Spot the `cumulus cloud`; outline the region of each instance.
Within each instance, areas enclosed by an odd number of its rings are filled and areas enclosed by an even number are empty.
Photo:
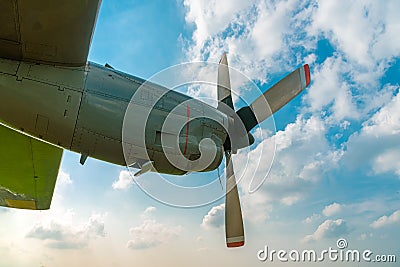
[[[322,216],[318,214],[314,214],[310,216],[303,220],[302,222],[308,224],[312,223],[320,219],[321,217]]]
[[[332,0],[319,0],[315,2],[317,6],[312,17],[312,29],[318,34],[322,34],[334,41],[338,48],[345,53],[348,58],[362,65],[370,66],[380,59],[400,54],[400,47],[392,44],[399,40],[399,36],[395,33],[400,29],[398,23],[394,23],[396,16],[391,9],[396,9],[400,8],[399,2],[394,0],[382,3],[374,1],[354,1],[344,3]],[[389,36],[394,39],[388,40]]]
[[[212,207],[211,209],[203,218],[201,226],[207,228],[218,228],[223,226],[224,225],[225,211],[225,204],[220,204],[220,205]]]
[[[393,1],[388,1],[384,4],[372,1],[356,1],[344,4],[333,1],[310,1],[303,3],[296,1],[275,2],[251,1],[240,3],[236,1],[230,5],[188,0],[183,3],[188,9],[186,21],[195,25],[195,31],[187,46],[188,59],[217,60],[224,50],[229,51],[228,55],[231,66],[237,67],[251,78],[264,82],[268,81],[268,73],[277,73],[283,68],[286,70],[304,62],[312,63],[312,85],[303,96],[304,102],[309,108],[302,111],[312,113],[316,117],[321,117],[325,127],[351,120],[361,120],[388,102],[396,89],[392,86],[380,86],[379,81],[388,67],[388,62],[399,55],[400,47],[392,41],[385,41],[389,37],[397,40],[395,19],[397,15],[392,12],[400,3]],[[316,40],[326,38],[337,52],[319,64],[314,53],[316,48]],[[381,165],[374,168],[375,173],[390,172],[400,172],[395,164],[386,161],[395,152],[388,153],[373,161],[374,166]],[[325,162],[317,159],[304,164],[302,177],[316,177]],[[296,196],[286,196],[281,202],[287,204],[303,198]],[[337,159],[342,154],[342,150],[332,151],[331,156]],[[215,97],[215,91],[211,90],[210,97]],[[214,8],[209,5],[219,5]],[[192,91],[192,95],[199,94]],[[386,167],[381,163],[386,162]]]
[[[359,119],[373,109],[379,108],[390,96],[379,88],[379,80],[384,74],[393,58],[400,55],[400,48],[394,40],[398,40],[398,23],[394,23],[398,16],[392,11],[400,8],[400,4],[394,0],[383,3],[372,1],[354,1],[345,4],[330,0],[326,1],[315,0],[305,1],[292,0],[267,2],[257,0],[242,2],[235,1],[229,5],[206,1],[185,0],[184,4],[187,9],[186,22],[195,25],[195,31],[186,44],[186,53],[189,60],[209,60],[217,62],[223,51],[228,51],[229,62],[252,79],[267,83],[270,75],[282,71],[287,72],[301,64],[311,63],[313,85],[304,97],[312,108],[312,112],[331,111],[330,117],[336,123],[345,118]],[[336,52],[330,57],[322,62],[318,62],[315,53],[318,41],[322,39],[328,40]],[[211,91],[210,97],[215,97],[215,92]],[[191,92],[194,96],[199,93]]]
[[[393,91],[389,86],[380,84],[380,80],[390,65],[391,60],[400,55],[400,46],[393,47],[392,42],[386,46],[381,45],[387,34],[397,39],[392,29],[399,26],[392,27],[394,15],[387,8],[400,7],[400,3],[393,1],[388,1],[383,4],[375,1],[356,1],[344,3],[329,0],[325,1],[312,1],[311,26],[306,28],[307,38],[315,37],[319,39],[327,39],[335,51],[332,56],[326,58],[323,62],[315,64],[312,69],[312,75],[313,85],[304,97],[312,112],[327,112],[328,123],[337,123],[346,118],[358,120],[363,120],[390,100]]]
[[[340,56],[335,56],[328,58],[320,65],[314,68],[312,75],[313,83],[312,87],[308,90],[304,98],[306,103],[310,106],[312,112],[316,112],[324,110],[327,110],[331,112],[331,119],[337,122],[346,118],[358,118],[359,114],[351,91],[350,84],[344,79],[344,75],[349,74],[349,67]]]
[[[26,235],[27,238],[31,238],[43,240],[45,245],[50,248],[61,249],[79,249],[87,247],[90,241],[99,237],[105,237],[104,215],[94,214],[89,219],[87,223],[78,225],[71,224],[67,224],[53,220],[49,223],[40,222],[33,226],[31,230]]]
[[[152,217],[152,216],[156,211],[157,209],[155,207],[151,206],[149,207],[147,207],[141,215],[142,216],[140,216],[142,220],[148,219]]]
[[[300,114],[294,123],[289,123],[283,131],[278,131],[275,136],[276,144],[276,158],[274,163],[274,167],[271,172],[271,182],[276,183],[286,182],[281,179],[287,177],[291,179],[296,178],[306,181],[317,181],[323,173],[325,169],[332,167],[335,162],[334,157],[330,152],[330,147],[325,137],[326,131],[326,127],[321,119],[317,117],[304,118]]]
[[[269,218],[273,208],[273,205],[269,199],[264,192],[258,191],[252,194],[246,193],[243,189],[240,196],[243,218],[246,222],[250,222],[256,225],[265,222]]]
[[[61,169],[60,170],[58,174],[57,183],[58,186],[66,185],[74,183],[73,182],[70,176],[70,174]]]
[[[130,228],[129,231],[131,238],[127,243],[127,247],[131,249],[146,249],[158,246],[162,244],[166,243],[172,239],[179,237],[181,230],[181,226],[168,226],[156,221],[154,218],[151,218],[150,214],[152,214],[156,211],[156,207],[148,207],[141,216],[142,220],[143,220],[141,224]]]
[[[234,0],[228,4],[218,1],[203,1],[184,0],[184,5],[188,8],[185,19],[189,23],[194,23],[196,27],[192,37],[198,46],[204,45],[205,41],[211,36],[218,33],[229,25],[233,17],[232,14],[238,13],[242,10],[251,5],[251,3],[244,2],[239,0]],[[216,9],[219,12],[215,12]]]
[[[217,1],[199,1],[187,0],[183,2],[187,9],[186,21],[196,27],[191,39],[187,41],[187,57],[191,60],[206,60],[210,59],[217,62],[223,51],[228,51],[229,62],[252,79],[259,80],[263,82],[267,81],[267,73],[271,73],[273,69],[278,70],[286,69],[289,61],[296,61],[296,59],[288,58],[288,48],[293,46],[300,47],[305,45],[298,30],[303,27],[301,19],[308,17],[301,14],[305,8],[305,4],[298,0],[272,2],[268,2],[255,0],[251,1],[234,1],[228,5]]]
[[[363,62],[369,58],[368,55],[369,45],[372,40],[372,34],[365,34],[365,32],[371,33],[371,29],[377,30],[377,25],[370,25],[370,21],[366,15],[365,12],[366,5],[359,1],[343,3],[327,0],[329,1],[316,1],[317,7],[313,15],[312,27],[318,34],[321,33],[328,37],[335,42],[337,46],[352,58],[361,62]],[[350,23],[353,27],[347,27]]]
[[[331,149],[325,137],[327,129],[323,122],[320,118],[314,116],[307,118],[299,115],[294,123],[288,124],[285,129],[261,141],[254,149],[247,153],[241,152],[233,157],[234,164],[237,178],[241,178],[239,185],[243,214],[246,220],[256,224],[261,223],[268,219],[275,206],[279,205],[292,206],[306,198],[311,188],[321,180],[325,173],[337,167],[337,163],[340,158],[341,153]],[[260,179],[268,175],[265,182],[265,186],[260,187],[256,192],[250,192],[249,187],[253,177]],[[220,207],[219,209],[215,208],[209,212],[207,219],[216,218]],[[269,164],[265,164],[271,156],[275,158],[271,169]]]
[[[281,201],[284,205],[289,206],[290,206],[298,202],[301,198],[301,196],[297,195],[291,195],[293,196],[288,196],[281,199]]]
[[[359,236],[359,240],[362,240],[363,241],[369,238],[372,238],[373,236],[373,234],[372,233],[366,234],[368,233],[363,233]]]
[[[302,107],[295,121],[273,135],[267,134],[249,154],[249,161],[240,153],[233,158],[238,177],[244,169],[244,177],[240,184],[243,213],[250,220],[262,221],[267,218],[274,205],[293,205],[307,198],[310,188],[318,183],[325,174],[338,167],[363,168],[366,163],[374,174],[391,173],[399,175],[400,170],[396,161],[399,156],[400,97],[398,85],[381,84],[381,80],[392,60],[400,55],[400,46],[388,38],[398,39],[399,24],[394,22],[398,16],[392,11],[400,8],[399,1],[388,1],[383,4],[375,1],[355,1],[343,4],[336,1],[311,0],[306,2],[293,0],[268,2],[255,0],[227,5],[212,2],[184,0],[187,11],[186,22],[194,24],[195,30],[190,40],[186,40],[186,55],[189,60],[208,60],[216,62],[223,51],[227,51],[230,64],[261,84],[268,83],[271,76],[281,72],[285,72],[306,62],[311,64],[312,83],[302,96]],[[326,220],[309,239],[330,235],[328,229],[348,229],[344,220]],[[245,178],[263,175],[269,172],[268,186],[263,186],[254,194],[248,194],[250,180]],[[221,206],[212,208],[204,218],[202,225],[219,226],[222,212]],[[334,203],[324,208],[323,215],[329,217],[337,214],[350,207]],[[259,164],[260,154],[269,153],[276,146],[276,152],[271,171],[268,164]],[[320,39],[332,46],[334,52],[324,58],[317,51]],[[360,124],[362,129],[354,134],[349,133]],[[205,93],[215,99],[215,89]],[[259,139],[263,130],[257,130],[254,135]],[[247,173],[246,169],[257,170],[256,175]],[[305,220],[309,222],[317,220],[316,216]],[[332,131],[340,131],[332,139]],[[191,95],[200,95],[194,90]]]
[[[149,207],[147,207],[143,213],[145,215],[151,214],[152,213],[156,211],[157,209],[155,207],[151,206]]]
[[[367,164],[368,168],[372,167],[372,171],[376,174],[391,172],[400,176],[400,171],[396,160],[399,156],[400,146],[400,93],[397,93],[393,98],[367,120],[362,125],[360,132],[357,132],[351,135],[348,141],[345,145],[345,152],[342,158],[342,164],[351,168],[356,168]]]
[[[169,241],[174,238],[178,237],[180,232],[181,227],[173,226],[169,227],[155,221],[156,220],[149,219],[144,221],[141,225],[134,227],[130,228],[129,232],[132,237],[127,243],[127,247],[133,249],[145,249],[158,246]]]
[[[114,181],[112,185],[113,189],[117,190],[121,190],[126,189],[132,186],[134,183],[133,179],[129,171],[123,170],[122,172],[121,170],[117,181]]]
[[[377,228],[386,227],[384,226],[391,225],[396,223],[400,223],[400,210],[394,211],[391,215],[387,216],[386,215],[381,217],[369,225],[371,226],[371,227],[376,229]]]
[[[398,92],[390,99],[389,99],[381,109],[371,116],[369,120],[364,123],[362,131],[366,134],[378,136],[396,135],[400,135],[400,95],[399,86],[394,86],[390,88],[392,92]]]
[[[334,215],[338,213],[342,210],[342,205],[341,205],[337,203],[332,203],[324,208],[322,212],[324,216],[325,215],[327,217]]]
[[[373,169],[376,174],[392,172],[394,173],[398,176],[400,177],[400,166],[399,162],[400,156],[400,147],[393,149],[389,149],[385,151],[381,154],[376,157],[373,162]]]
[[[264,205],[273,202],[281,203],[288,206],[293,205],[304,198],[311,185],[320,180],[324,173],[336,167],[336,163],[340,157],[335,151],[332,151],[325,137],[326,132],[326,128],[322,120],[317,117],[305,118],[299,115],[294,123],[288,124],[285,129],[276,133],[273,137],[275,139],[268,138],[262,141],[254,150],[250,151],[248,155],[244,154],[237,156],[240,158],[234,160],[235,165],[239,171],[237,177],[243,175],[243,179],[240,184],[243,192],[247,194],[250,179],[253,175],[254,170],[256,170],[255,177],[265,177],[268,173],[269,167],[265,160],[259,161],[260,155],[267,155],[273,153],[274,147],[267,144],[272,142],[276,144],[275,158],[267,179],[268,186],[261,187],[257,193],[261,193],[265,197],[258,197],[265,201]],[[259,204],[252,207],[257,208]],[[246,157],[248,156],[249,158],[248,163]]]
[[[313,234],[305,236],[303,239],[303,242],[317,241],[322,239],[325,238],[338,238],[342,235],[348,234],[349,230],[349,229],[346,222],[342,219],[339,219],[335,220],[327,220],[320,224],[317,229]]]

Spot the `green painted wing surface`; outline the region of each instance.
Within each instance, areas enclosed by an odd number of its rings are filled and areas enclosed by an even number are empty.
[[[57,177],[63,150],[60,148],[33,138],[0,124],[0,205],[8,207],[26,209],[36,209],[41,210],[50,208],[51,201]]]

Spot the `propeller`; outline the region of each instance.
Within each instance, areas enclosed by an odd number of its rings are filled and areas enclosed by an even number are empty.
[[[297,69],[273,86],[254,101],[251,105],[243,107],[235,113],[231,93],[231,88],[228,63],[226,54],[225,52],[222,56],[218,66],[218,79],[217,83],[218,99],[218,110],[224,113],[228,116],[229,124],[229,133],[224,145],[226,172],[225,223],[226,241],[227,247],[238,247],[243,246],[245,242],[243,222],[240,200],[233,166],[232,155],[239,149],[250,145],[255,141],[250,132],[254,127],[266,119],[295,97],[310,84],[310,70],[307,64]]]

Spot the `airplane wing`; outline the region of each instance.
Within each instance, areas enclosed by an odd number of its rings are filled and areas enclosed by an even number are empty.
[[[0,206],[25,209],[36,209],[38,210],[49,209],[55,185],[63,150],[60,148],[31,137],[0,124]]]
[[[0,0],[0,58],[3,58],[68,66],[82,66],[86,64],[88,53],[101,0]]]

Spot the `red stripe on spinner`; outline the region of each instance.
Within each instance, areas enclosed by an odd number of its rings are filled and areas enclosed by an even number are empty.
[[[186,132],[186,138],[185,145],[184,149],[183,154],[186,155],[188,143],[189,126],[190,118],[190,106],[187,106],[187,117]]]

